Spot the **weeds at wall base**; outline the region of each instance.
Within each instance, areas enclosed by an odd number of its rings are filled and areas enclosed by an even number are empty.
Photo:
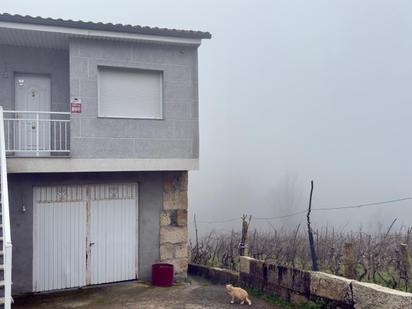
[[[247,290],[250,295],[254,297],[262,300],[268,303],[273,304],[284,307],[284,308],[293,309],[320,309],[325,307],[325,303],[321,300],[315,301],[317,302],[312,302],[297,304],[293,304],[289,303],[283,299],[279,296],[269,293],[263,292],[255,288],[249,288]]]

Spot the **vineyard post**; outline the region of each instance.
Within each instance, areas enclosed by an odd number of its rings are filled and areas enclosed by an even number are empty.
[[[241,241],[239,245],[239,256],[246,256],[248,255],[247,244],[247,240],[248,230],[251,220],[252,216],[250,214],[249,219],[250,220],[247,220],[247,216],[248,215],[244,214],[241,219],[242,219],[242,230]]]
[[[401,243],[400,246],[400,258],[401,262],[400,277],[404,279],[405,281],[405,285],[406,291],[408,291],[409,281],[411,271],[410,258],[408,250],[407,244]]]
[[[233,248],[234,250],[234,232],[232,228],[231,232],[230,243],[230,247],[229,251],[231,267],[232,270],[235,270],[235,262]]]
[[[309,241],[310,253],[312,261],[312,270],[314,271],[319,271],[317,257],[315,247],[312,229],[311,226],[310,217],[312,200],[313,188],[313,180],[311,180],[311,186],[309,202],[308,210],[307,215],[307,221],[308,233]]]
[[[196,246],[196,258],[200,257],[199,256],[199,251],[198,236],[198,231],[197,226],[196,215],[194,212],[194,222],[195,230]]]
[[[345,277],[349,278],[350,279],[356,279],[355,270],[355,256],[353,246],[354,245],[350,242],[346,242],[345,244],[344,242],[343,255],[344,273]]]

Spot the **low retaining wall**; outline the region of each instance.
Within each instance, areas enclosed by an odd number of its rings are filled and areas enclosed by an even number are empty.
[[[191,275],[200,276],[205,278],[216,284],[229,284],[238,285],[239,283],[238,278],[239,280],[239,273],[234,271],[229,270],[220,268],[210,267],[194,264],[189,264],[188,269],[188,273]]]
[[[301,303],[311,301],[322,300],[327,308],[385,309],[401,309],[412,308],[412,294],[383,287],[375,284],[365,283],[321,272],[304,271],[300,270],[268,263],[248,257],[240,257],[240,269],[239,273],[223,269],[190,264],[189,267],[189,274],[205,277],[215,283],[226,284],[228,283],[237,284],[243,287],[255,288],[268,293],[273,293],[292,303]]]

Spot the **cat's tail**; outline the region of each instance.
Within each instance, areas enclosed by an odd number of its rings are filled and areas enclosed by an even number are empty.
[[[249,306],[253,305],[252,304],[251,301],[247,296],[246,299],[245,299]]]

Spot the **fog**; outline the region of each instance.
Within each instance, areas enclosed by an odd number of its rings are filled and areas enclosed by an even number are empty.
[[[303,210],[307,207],[311,178],[315,183],[313,207],[333,207],[388,200],[412,196],[412,99],[412,1],[349,0],[341,1],[221,1],[83,1],[73,0],[65,2],[45,1],[3,1],[1,10],[5,12],[86,20],[113,22],[211,31],[213,39],[204,41],[199,51],[200,145],[200,170],[190,172],[190,220],[195,212],[199,221],[218,221],[239,217],[243,212],[258,217],[275,217]],[[361,209],[313,212],[313,221],[316,226],[333,225],[340,229],[362,229],[377,230],[388,225],[398,216],[396,227],[412,224],[412,200]],[[305,220],[304,214],[285,219],[252,221],[255,227],[265,228],[295,225]],[[227,229],[240,226],[238,221],[221,223],[199,223],[199,229],[204,233],[212,228]]]

